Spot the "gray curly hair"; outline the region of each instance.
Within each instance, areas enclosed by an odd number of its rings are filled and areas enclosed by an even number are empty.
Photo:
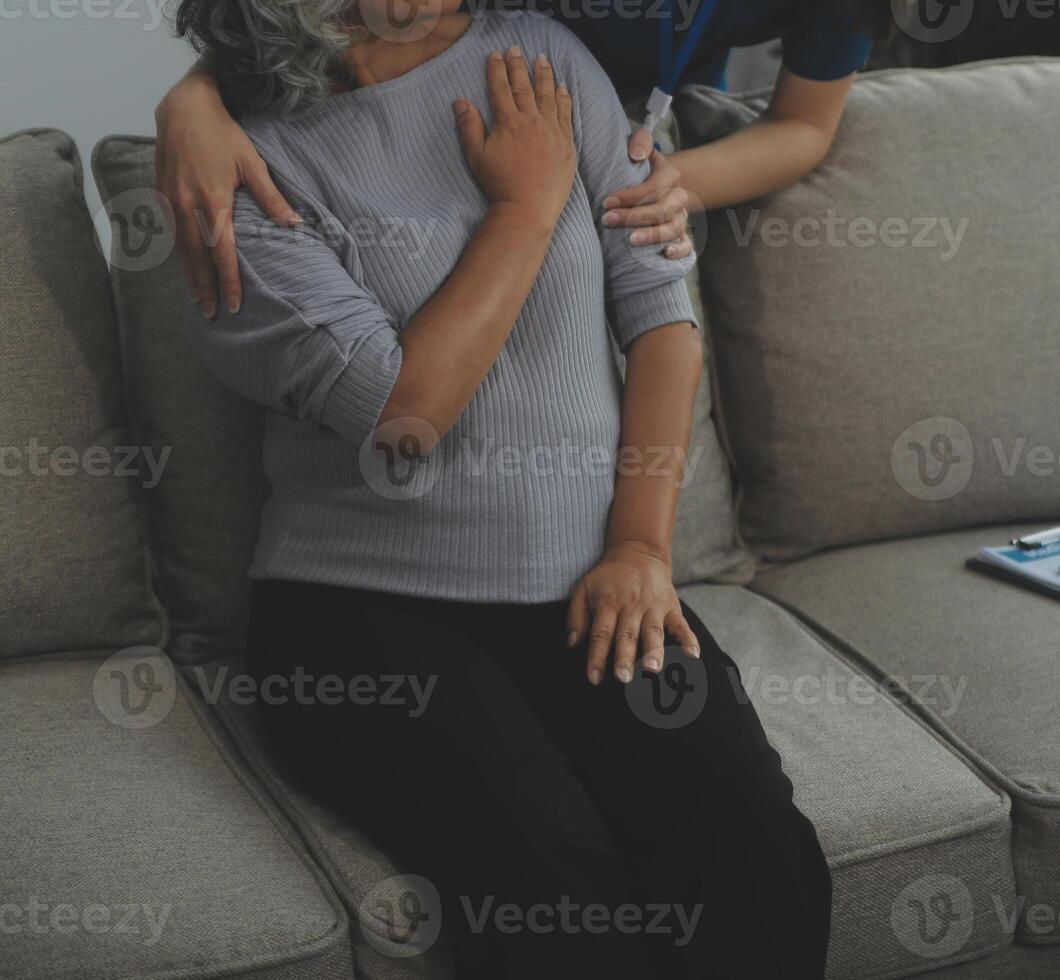
[[[175,18],[176,35],[188,40],[199,54],[203,55],[227,105],[235,112],[260,112],[285,114],[324,99],[335,80],[349,81],[342,57],[351,45],[350,19],[352,0],[181,0]]]

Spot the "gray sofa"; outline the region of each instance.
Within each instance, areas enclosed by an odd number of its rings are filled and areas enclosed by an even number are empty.
[[[709,376],[697,401],[692,478],[682,498],[675,553],[682,592],[733,657],[823,842],[836,884],[829,978],[1052,978],[1060,975],[1060,607],[1053,600],[978,576],[962,565],[978,548],[1060,519],[1058,484],[1060,348],[1060,200],[1055,193],[1060,61],[1014,61],[930,73],[884,72],[860,79],[830,158],[795,188],[699,224],[699,279],[709,321]],[[96,147],[92,165],[115,235],[109,271],[95,244],[75,147],[63,133],[35,129],[0,139],[0,389],[0,731],[0,978],[439,978],[452,975],[445,932],[426,952],[406,957],[385,911],[407,873],[265,753],[254,710],[238,686],[247,594],[244,574],[265,489],[259,465],[261,415],[211,381],[188,351],[179,321],[181,281],[166,204],[151,191],[152,141],[113,136]],[[678,98],[676,141],[710,140],[749,120],[765,93],[736,97],[690,88]]]

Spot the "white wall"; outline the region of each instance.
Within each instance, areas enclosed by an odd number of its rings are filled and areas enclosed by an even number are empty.
[[[100,203],[89,170],[91,149],[102,136],[114,133],[149,135],[154,133],[153,109],[166,90],[187,68],[195,57],[185,43],[173,38],[161,0],[0,0],[0,136],[28,127],[54,127],[66,131],[76,140],[86,171],[86,194],[91,212],[96,215]],[[101,230],[104,238],[110,236],[105,221]]]

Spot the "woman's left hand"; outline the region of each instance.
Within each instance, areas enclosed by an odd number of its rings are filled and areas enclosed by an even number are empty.
[[[608,548],[599,562],[578,583],[573,590],[568,612],[568,645],[574,647],[589,635],[587,677],[595,685],[600,683],[610,655],[614,650],[613,672],[620,682],[629,683],[639,647],[643,650],[644,668],[657,672],[662,669],[666,634],[670,635],[690,656],[699,657],[698,642],[683,614],[673,582],[670,565],[650,549],[625,541]]]
[[[606,210],[604,221],[607,226],[635,228],[630,237],[631,245],[663,244],[662,254],[671,259],[681,259],[691,254],[693,246],[686,232],[689,196],[679,184],[680,173],[661,152],[653,149],[649,158],[652,173],[644,183],[613,192],[604,202]],[[637,133],[630,140],[632,153]]]

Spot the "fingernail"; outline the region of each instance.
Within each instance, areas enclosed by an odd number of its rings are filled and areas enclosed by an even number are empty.
[[[286,216],[285,215],[286,219],[289,224],[298,224],[302,222],[302,217],[294,211],[289,211]]]
[[[548,65],[548,59],[544,53],[539,53],[536,59],[536,63],[539,65]]]
[[[673,258],[676,253],[676,248],[673,246],[667,246],[664,251],[665,256],[669,258]]]
[[[620,222],[620,216],[615,211],[607,211],[604,216],[604,224],[610,226],[617,226]]]
[[[568,633],[567,639],[568,647],[572,647],[576,644],[578,635],[576,631],[573,630]]]
[[[617,207],[619,204],[619,199],[615,196],[610,196],[604,200],[603,205],[607,209]]]
[[[695,658],[700,658],[700,649],[696,646],[692,646],[685,649],[689,655]]]
[[[460,115],[467,111],[468,104],[464,99],[458,99],[453,104],[454,112],[458,115]]]
[[[522,51],[519,45],[512,45],[508,50],[508,55],[512,57],[522,57]]]
[[[589,679],[591,684],[598,686],[601,682],[602,678],[601,671],[597,668],[592,668],[589,673]]]
[[[623,667],[618,670],[617,675],[620,682],[624,684],[628,684],[631,681],[632,677],[631,671],[627,667]]]
[[[234,314],[238,313],[241,306],[241,302],[239,298],[234,296],[229,296],[226,302],[227,308],[230,313]]]
[[[637,162],[640,162],[646,159],[647,154],[641,147],[636,147],[630,151],[630,155],[631,159]]]
[[[630,239],[631,244],[637,245],[645,243],[647,239],[647,234],[642,231],[636,231],[631,234]]]
[[[205,319],[212,320],[215,316],[217,311],[215,303],[209,302],[204,302],[201,306],[201,310]]]
[[[493,50],[489,56],[491,60],[502,60],[503,57],[501,52],[498,50]]]
[[[645,657],[644,664],[644,668],[652,672],[658,672],[661,668],[661,661],[655,656]]]

